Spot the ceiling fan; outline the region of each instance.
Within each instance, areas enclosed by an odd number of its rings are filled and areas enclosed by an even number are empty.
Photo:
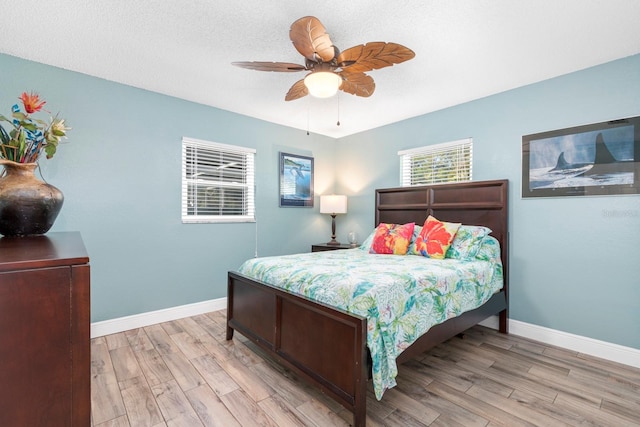
[[[398,64],[413,58],[415,54],[411,49],[396,43],[372,42],[355,46],[341,52],[332,42],[323,25],[316,17],[308,16],[296,20],[291,26],[289,36],[298,52],[305,57],[305,66],[293,63],[248,61],[244,62],[232,62],[234,66],[261,71],[289,72],[310,71],[303,79],[296,82],[286,94],[285,101],[295,100],[310,94],[317,97],[331,97],[339,90],[358,96],[367,97],[372,95],[375,89],[374,79],[363,72]]]

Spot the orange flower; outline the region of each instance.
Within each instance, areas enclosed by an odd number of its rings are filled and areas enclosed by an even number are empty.
[[[40,111],[46,102],[47,101],[40,101],[38,94],[34,93],[28,94],[25,92],[23,92],[20,98],[24,105],[25,111],[29,114]]]

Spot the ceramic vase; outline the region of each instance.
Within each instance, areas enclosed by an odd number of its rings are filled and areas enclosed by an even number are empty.
[[[0,180],[0,234],[7,236],[24,236],[45,234],[52,226],[63,204],[64,197],[61,191],[55,187],[38,179],[34,173],[37,163],[21,163],[0,159],[0,163],[4,168],[4,172]]]

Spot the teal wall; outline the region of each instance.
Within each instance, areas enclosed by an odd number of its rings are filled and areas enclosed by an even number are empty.
[[[44,179],[64,191],[65,203],[52,231],[80,230],[91,259],[91,317],[94,322],[212,299],[226,297],[226,274],[255,254],[256,224],[181,224],[181,140],[183,136],[256,148],[256,201],[259,256],[307,251],[312,243],[329,240],[330,218],[320,214],[318,197],[314,208],[279,208],[278,203],[278,151],[314,156],[316,193],[333,192],[335,140],[217,109],[0,54],[0,114],[8,115],[21,92],[34,90],[40,93],[53,113],[59,111],[73,129],[53,159],[40,161]]]
[[[399,150],[469,137],[474,141],[474,180],[508,179],[510,183],[510,314],[513,319],[562,331],[640,349],[640,195],[530,199],[521,199],[521,135],[640,115],[640,55],[634,56],[404,121],[341,139],[337,152],[337,190],[351,196],[349,214],[340,226],[344,229],[353,229],[365,237],[373,228],[374,189],[399,186]]]
[[[48,102],[47,107],[61,111],[73,129],[54,159],[41,161],[44,177],[65,192],[65,205],[52,231],[80,230],[92,260],[92,322],[104,320],[226,296],[226,272],[255,254],[256,224],[181,224],[180,219],[180,144],[183,136],[256,148],[258,255],[270,255],[308,251],[310,244],[328,240],[330,219],[318,213],[318,196],[314,208],[278,208],[278,151],[286,151],[315,157],[315,194],[337,192],[349,195],[349,214],[337,217],[338,239],[345,241],[348,231],[356,231],[361,241],[373,228],[374,189],[399,186],[399,150],[469,137],[474,139],[474,180],[510,179],[510,251],[511,317],[516,320],[640,349],[640,196],[610,196],[524,200],[520,197],[521,135],[624,117],[640,115],[640,55],[635,56],[336,140],[205,106],[0,54],[0,113],[7,115],[22,90],[37,90]]]

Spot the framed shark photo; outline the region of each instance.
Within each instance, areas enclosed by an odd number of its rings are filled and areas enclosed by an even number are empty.
[[[640,194],[640,116],[628,118],[527,135],[522,137],[522,198],[542,197]]]
[[[313,188],[314,170],[314,161],[313,157],[304,156],[281,152],[279,166],[280,176],[279,180],[280,186],[279,207],[314,207],[314,192]]]

